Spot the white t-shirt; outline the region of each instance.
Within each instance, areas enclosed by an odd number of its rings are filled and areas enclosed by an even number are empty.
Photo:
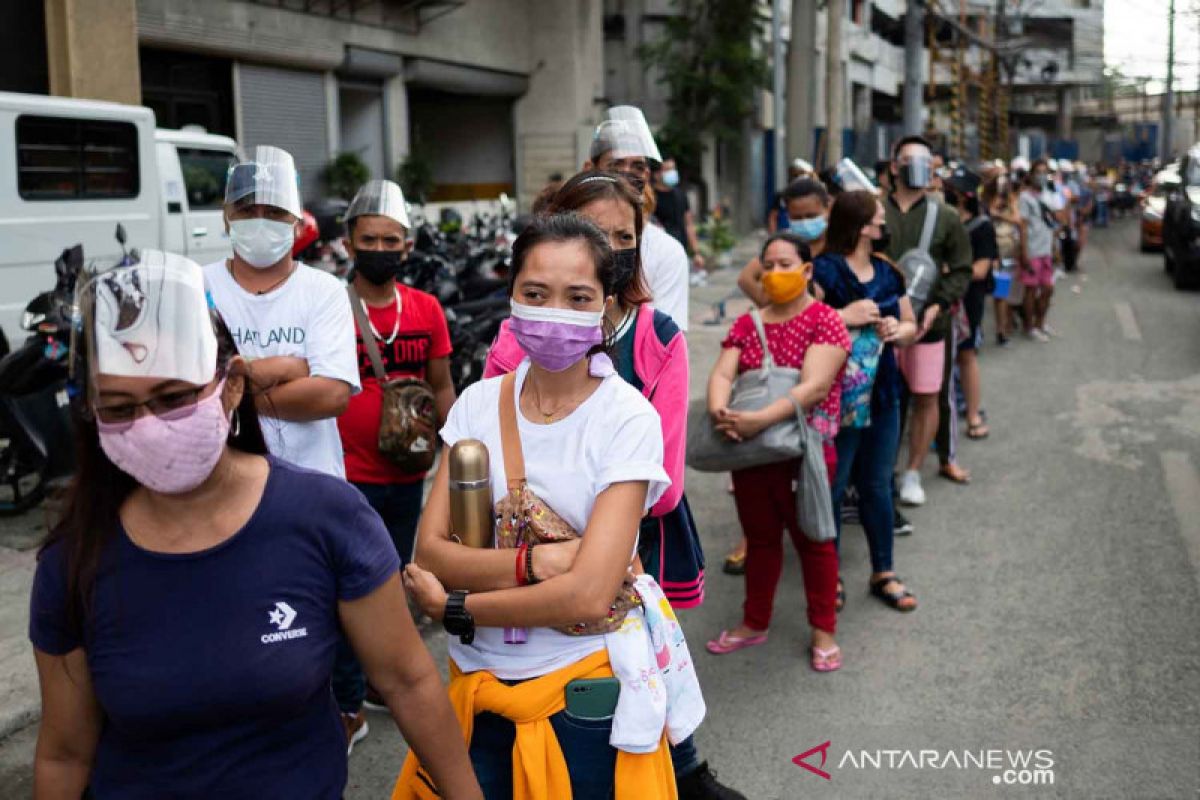
[[[248,293],[232,277],[224,260],[204,266],[206,283],[214,303],[230,330],[241,354],[250,357],[297,356],[307,360],[311,376],[332,378],[348,383],[356,394],[360,388],[354,324],[344,284],[333,276],[299,263],[291,277],[280,287],[263,295]],[[294,464],[344,478],[345,472],[342,446],[335,418],[303,422],[287,421],[259,415],[270,453]]]
[[[653,299],[654,307],[670,316],[681,330],[687,331],[689,311],[689,260],[685,249],[677,240],[660,227],[651,223],[643,228],[640,246],[643,272]]]
[[[576,530],[584,534],[597,495],[616,482],[649,481],[645,509],[649,510],[671,483],[662,465],[663,447],[660,419],[648,401],[614,372],[569,416],[547,425],[530,423],[518,409],[518,425],[529,488]],[[577,661],[606,646],[604,635],[570,636],[549,628],[529,628],[525,644],[505,644],[503,628],[479,627],[471,645],[462,645],[456,636],[449,639],[449,653],[464,672],[486,669],[505,681],[537,677]],[[448,447],[465,437],[481,440],[489,448],[493,497],[499,499],[507,490],[499,425],[500,376],[470,385],[453,405],[441,434]],[[526,358],[516,371],[516,391],[518,398],[531,362]]]

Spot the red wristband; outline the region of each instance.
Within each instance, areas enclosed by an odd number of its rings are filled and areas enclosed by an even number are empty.
[[[517,548],[515,567],[516,580],[518,586],[526,585],[526,570],[525,561],[527,554],[528,547],[527,543],[522,542]]]

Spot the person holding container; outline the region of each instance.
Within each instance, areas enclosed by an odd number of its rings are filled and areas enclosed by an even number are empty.
[[[668,742],[686,739],[704,716],[704,705],[682,632],[656,581],[640,572],[635,556],[640,519],[667,491],[661,424],[651,404],[612,369],[603,323],[605,311],[616,302],[617,266],[607,235],[592,223],[572,213],[535,217],[514,244],[511,281],[512,334],[526,355],[515,371],[468,386],[451,410],[441,437],[451,449],[472,439],[489,451],[490,483],[498,518],[495,548],[470,548],[451,528],[449,465],[439,467],[419,528],[416,561],[405,568],[405,584],[414,599],[450,633],[451,700],[486,797],[543,800],[636,796],[650,800],[677,796]],[[408,757],[392,796],[397,800],[435,798],[441,787],[427,771],[423,754]]]
[[[75,409],[78,466],[60,516],[39,556],[33,587],[29,630],[41,685],[42,713],[34,765],[34,798],[134,799],[251,797],[342,798],[347,778],[346,739],[330,685],[335,646],[344,633],[410,744],[449,798],[481,797],[439,675],[408,614],[394,548],[380,519],[358,492],[342,479],[292,465],[268,454],[253,387],[227,327],[208,305],[200,267],[180,256],[142,250],[139,262],[80,279],[81,326],[72,355],[73,379],[81,384]]]
[[[700,606],[704,598],[704,555],[684,488],[689,372],[686,338],[670,317],[652,306],[641,269],[640,246],[645,228],[638,195],[627,182],[610,173],[586,171],[575,176],[541,204],[542,213],[577,212],[607,233],[617,264],[614,304],[605,312],[606,323],[612,328],[613,358],[617,373],[651,402],[661,421],[664,449],[664,466],[672,484],[642,521],[638,548],[643,568],[659,582],[674,611]],[[691,736],[671,748],[680,798],[699,800],[744,800],[744,796],[719,782],[706,761],[702,761]],[[485,378],[516,370],[526,355],[512,331],[510,320],[504,322],[488,355]]]
[[[743,442],[796,414],[795,403],[803,409],[808,424],[821,435],[828,474],[834,475],[836,460],[833,441],[838,429],[842,370],[851,346],[846,328],[836,312],[807,292],[812,270],[807,242],[791,232],[772,235],[761,250],[762,282],[769,304],[760,312],[757,308],[734,321],[708,383],[708,408],[714,426],[734,442]],[[835,641],[836,619],[837,553],[834,541],[814,542],[798,527],[794,484],[799,463],[793,460],[733,471],[733,487],[738,516],[748,542],[745,575],[746,597],[742,621],[706,643],[710,653],[725,654],[766,642],[775,593],[783,565],[782,533],[787,530],[800,556],[808,605],[812,669],[824,672],[840,669],[843,656]],[[734,383],[739,374],[762,367],[766,348],[778,366],[800,369],[800,380],[787,398],[780,398],[758,411],[735,411],[728,408]]]

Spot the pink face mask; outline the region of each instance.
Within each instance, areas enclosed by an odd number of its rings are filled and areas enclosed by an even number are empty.
[[[101,447],[110,460],[119,468],[150,490],[165,494],[181,494],[195,489],[211,474],[224,449],[230,427],[230,419],[223,408],[222,397],[225,382],[223,379],[208,397],[201,400],[184,416],[169,415],[164,418],[145,412],[130,424],[97,422]]]
[[[583,359],[589,351],[603,341],[602,321],[603,311],[590,312],[529,306],[511,300],[510,328],[518,343],[533,363],[550,372],[560,372]]]

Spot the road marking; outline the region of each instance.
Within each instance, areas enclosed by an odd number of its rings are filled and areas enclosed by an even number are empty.
[[[1192,566],[1195,579],[1200,585],[1200,476],[1187,453],[1176,451],[1167,451],[1160,454],[1166,486]]]
[[[1134,341],[1142,341],[1142,336],[1140,330],[1135,318],[1131,305],[1125,301],[1117,301],[1113,305],[1124,336],[1127,340]]]

